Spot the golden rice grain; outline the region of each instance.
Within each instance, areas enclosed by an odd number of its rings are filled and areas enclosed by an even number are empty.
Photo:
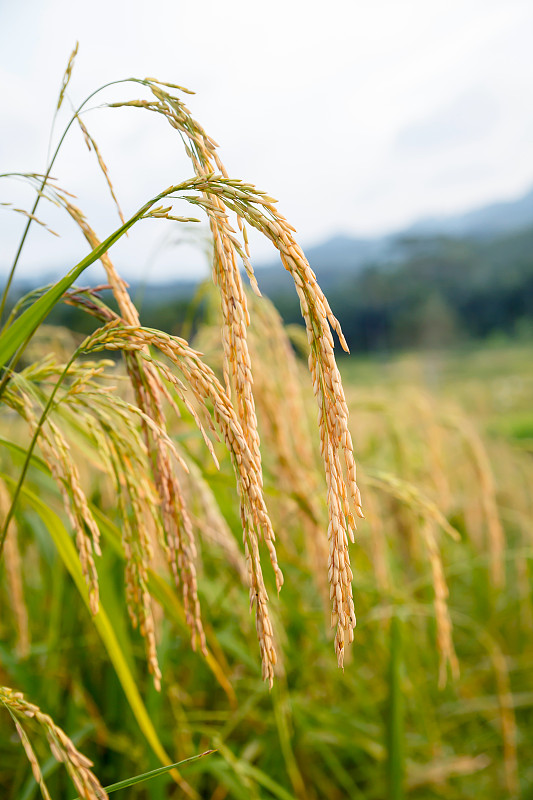
[[[84,800],[107,800],[108,796],[98,780],[91,771],[92,762],[78,751],[70,739],[53,721],[50,716],[42,712],[39,707],[27,701],[22,694],[6,687],[0,687],[0,700],[13,716],[19,736],[31,765],[33,774],[40,787],[44,800],[50,800],[50,796],[46,788],[38,762],[32,747],[20,721],[26,718],[33,719],[41,727],[45,734],[52,754],[57,761],[64,764],[71,779],[80,797]]]

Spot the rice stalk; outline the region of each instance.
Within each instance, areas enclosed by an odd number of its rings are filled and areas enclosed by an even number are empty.
[[[517,750],[517,727],[513,704],[513,697],[511,692],[508,669],[505,656],[499,646],[491,646],[490,653],[492,662],[496,677],[500,707],[500,713],[504,754],[503,752],[506,787],[511,797],[517,796],[519,785]]]
[[[444,689],[447,674],[446,669],[449,663],[453,677],[456,681],[459,676],[459,664],[452,639],[452,625],[448,608],[448,600],[449,592],[444,572],[442,561],[437,542],[435,530],[435,523],[431,521],[425,521],[422,525],[422,533],[427,549],[432,572],[434,592],[434,604],[437,629],[437,644],[439,655],[439,687]]]
[[[491,558],[491,575],[494,585],[498,588],[503,588],[505,581],[504,564],[503,555],[505,547],[505,535],[498,511],[494,476],[486,450],[482,441],[474,426],[465,419],[457,417],[450,422],[461,435],[465,445],[471,455],[480,483],[480,497],[487,528],[489,550]]]
[[[416,513],[419,527],[431,568],[434,599],[435,616],[437,627],[437,641],[439,656],[439,684],[442,689],[446,682],[446,667],[449,662],[453,678],[457,679],[459,675],[459,666],[453,643],[451,621],[447,601],[449,594],[440,552],[436,537],[436,526],[440,527],[457,542],[460,538],[458,532],[448,521],[433,502],[419,491],[414,485],[395,476],[377,470],[365,475],[365,482],[372,486],[390,494]]]
[[[431,400],[427,395],[418,393],[415,401],[417,410],[425,428],[425,434],[424,438],[429,464],[428,472],[434,485],[438,506],[445,511],[450,508],[452,501],[452,494],[448,476],[449,472],[444,457],[445,450],[444,445],[444,428],[435,417],[431,404]]]
[[[405,480],[389,472],[382,470],[373,469],[366,472],[365,479],[368,485],[376,488],[398,499],[408,507],[420,514],[422,518],[435,523],[440,527],[455,541],[460,541],[460,533],[450,523],[434,502],[411,482]]]
[[[109,171],[98,146],[96,142],[87,129],[87,128],[79,113],[76,117],[84,138],[86,144],[89,151],[93,150],[96,156],[99,167],[105,179],[111,196],[115,205],[122,224],[125,224],[125,219],[121,208],[116,196],[115,191],[110,176]]]
[[[56,112],[60,109],[64,99],[65,93],[71,78],[75,60],[80,43],[76,42],[73,50],[69,58],[65,72],[63,77],[58,99],[56,108]]]
[[[6,578],[9,601],[14,618],[14,622],[17,636],[16,645],[16,651],[18,656],[23,659],[29,655],[30,641],[29,620],[27,607],[24,592],[22,562],[19,548],[17,527],[14,521],[11,521],[6,539],[4,553]],[[0,513],[5,514],[10,504],[10,497],[4,482],[0,480]]]
[[[71,366],[67,374],[73,380],[56,403],[55,410],[74,412],[77,424],[83,426],[93,437],[101,459],[100,465],[113,477],[123,518],[123,542],[128,558],[126,573],[128,608],[132,622],[136,626],[138,622],[146,642],[148,664],[156,685],[160,686],[161,676],[157,661],[151,599],[147,587],[147,568],[152,555],[152,527],[166,548],[159,519],[161,498],[157,496],[146,476],[148,450],[132,425],[132,418],[138,417],[145,423],[157,442],[179,463],[183,462],[168,434],[154,423],[152,419],[138,408],[93,383],[104,367],[87,364],[82,367]],[[91,606],[94,614],[98,606],[98,580],[93,555],[99,555],[99,532],[82,489],[79,473],[70,453],[70,449],[57,424],[49,418],[39,428],[39,442],[44,456],[64,498],[66,511],[73,528],[77,533],[77,544],[84,573],[91,588]],[[39,380],[63,373],[63,367],[47,360],[40,369],[35,364],[15,377],[5,397],[29,421],[34,432],[37,428],[28,392],[13,400],[13,386],[29,388],[30,379]],[[86,527],[92,533],[92,543],[86,534]]]
[[[403,788],[405,767],[404,746],[405,733],[404,728],[404,702],[402,690],[403,656],[403,647],[401,623],[397,614],[393,612],[390,622],[390,657],[388,671],[388,692],[386,721],[388,797],[392,800],[402,800],[404,796]]]

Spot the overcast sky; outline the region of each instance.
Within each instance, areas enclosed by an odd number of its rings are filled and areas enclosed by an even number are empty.
[[[495,200],[519,195],[533,185],[533,3],[529,0],[293,0],[159,1],[120,0],[0,0],[0,171],[44,171],[51,119],[65,65],[76,39],[81,45],[68,95],[76,105],[101,83],[124,77],[149,75],[187,86],[197,93],[187,101],[194,115],[221,145],[221,155],[231,175],[250,181],[279,199],[281,212],[295,225],[303,248],[335,234],[372,235],[397,229],[421,217],[464,210]],[[87,125],[101,147],[126,214],[131,213],[152,194],[189,176],[178,136],[163,121],[142,112],[103,109],[86,116]],[[164,248],[162,238],[179,234],[151,220],[116,249],[116,263],[127,277],[149,274],[154,281],[198,269],[203,260],[189,248]],[[54,172],[62,186],[73,191],[102,238],[117,226],[101,177],[75,129]],[[61,223],[43,207],[40,214],[61,230],[60,241],[34,226],[22,261],[21,275],[60,271],[85,256],[86,246],[69,222]],[[23,223],[12,213],[0,207],[0,266],[4,272],[10,261]],[[30,207],[33,197],[10,181],[1,180],[0,203],[12,200]],[[105,94],[107,100],[139,96],[139,91],[121,89]],[[257,261],[270,257],[268,246],[255,242]],[[67,108],[56,130],[66,123]]]

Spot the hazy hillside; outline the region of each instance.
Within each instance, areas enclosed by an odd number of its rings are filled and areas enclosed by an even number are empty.
[[[533,337],[533,189],[517,201],[494,204],[459,216],[417,223],[402,234],[374,240],[364,240],[339,237],[307,251],[310,262],[327,293],[334,312],[338,316],[351,349],[358,351],[446,345],[466,340],[498,336]],[[273,299],[287,322],[299,321],[300,316],[295,294],[287,274],[280,277],[279,266],[257,270],[262,290]]]
[[[326,293],[344,279],[347,274],[354,274],[367,264],[379,262],[392,258],[396,249],[394,237],[386,237],[371,239],[356,238],[345,235],[338,235],[316,246],[304,248],[306,255],[322,287]],[[258,278],[262,291],[271,296],[277,295],[280,291],[290,287],[291,280],[284,270],[280,271],[278,262],[260,265],[256,269]]]
[[[489,239],[515,232],[533,224],[533,188],[524,195],[516,199],[492,204],[460,214],[435,218],[421,219],[403,231],[381,237],[363,239],[342,235],[336,236],[317,246],[306,248],[306,254],[313,268],[326,287],[326,282],[332,284],[336,282],[339,274],[348,271],[352,272],[370,264],[389,262],[402,257],[401,245],[406,239],[437,236],[482,239]],[[268,292],[275,287],[276,277],[267,275],[266,270],[273,267],[277,273],[277,264],[269,264],[259,268],[261,277]]]
[[[420,235],[426,234],[433,235],[440,234],[458,236],[467,236],[487,238],[500,234],[509,233],[533,224],[533,188],[523,196],[515,200],[494,203],[479,209],[462,214],[439,218],[431,218],[423,219],[411,226],[408,232]]]

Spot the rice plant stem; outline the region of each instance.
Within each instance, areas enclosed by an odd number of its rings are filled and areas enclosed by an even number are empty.
[[[66,127],[61,137],[54,153],[45,173],[39,189],[29,218],[28,219],[17,250],[0,303],[0,324],[2,319],[8,295],[13,279],[32,221],[32,217],[35,215],[41,196],[61,147],[69,130],[79,114],[87,103],[97,94],[101,91],[111,86],[132,81],[137,82],[136,79],[128,78],[110,82],[98,88],[87,97],[74,113]]]
[[[390,635],[389,690],[387,717],[387,769],[388,787],[390,800],[403,800],[404,796],[403,786],[404,776],[404,723],[403,719],[404,713],[401,683],[402,663],[402,637],[401,624],[396,610],[391,616]]]
[[[11,325],[9,330],[0,331],[0,362],[4,363],[10,359],[9,365],[0,384],[0,397],[4,390],[14,365],[20,357],[24,348],[46,316],[64,293],[87,267],[99,258],[139,220],[147,217],[152,206],[157,202],[180,188],[180,186],[172,186],[157,195],[146,203],[124,224],[114,232],[45,293],[29,308],[24,311]]]
[[[28,337],[24,343],[14,355],[9,363],[6,367],[0,381],[0,398],[1,398],[12,373],[30,341],[31,337]]]

